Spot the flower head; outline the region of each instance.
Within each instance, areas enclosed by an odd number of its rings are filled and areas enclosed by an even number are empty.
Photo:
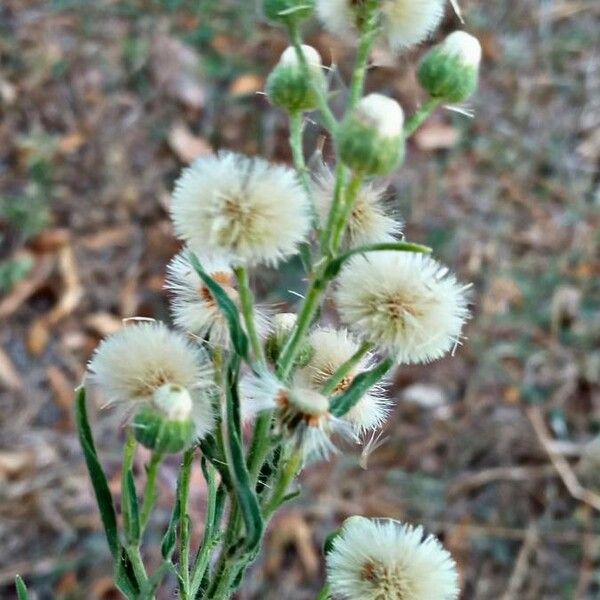
[[[214,416],[211,401],[207,392],[212,385],[212,368],[203,353],[196,348],[182,335],[168,329],[165,325],[155,322],[146,322],[128,326],[102,342],[92,358],[89,365],[93,380],[99,385],[111,403],[119,403],[128,414],[149,410],[159,420],[191,423],[189,429],[190,443],[205,436],[214,426]]]
[[[336,295],[337,305],[342,319],[354,333],[365,339],[381,346],[402,363],[414,363],[427,362],[440,358],[458,343],[463,325],[469,314],[467,306],[466,287],[459,284],[454,276],[444,267],[427,255],[414,253],[386,251],[354,257],[340,273]]]
[[[307,365],[296,372],[295,380],[310,388],[320,390],[330,377],[359,350],[360,345],[346,329],[316,328],[310,335],[308,341],[313,349],[313,353]],[[376,385],[363,396],[358,402],[343,418],[349,422],[360,433],[380,427],[385,420],[389,412],[389,403],[383,394],[382,385]],[[370,367],[372,360],[371,356],[367,354],[338,384],[333,393],[338,394],[345,392],[350,386],[356,376]]]
[[[434,32],[440,23],[444,14],[445,0],[381,0],[379,9],[381,26],[384,34],[393,49],[398,50],[415,45],[421,42]],[[354,0],[317,0],[317,12],[325,27],[331,31],[343,37],[350,37],[362,29],[364,25],[365,9],[361,3]]]
[[[172,205],[172,216],[178,236],[187,242],[191,250],[199,254],[227,254],[234,264],[253,265],[258,263],[275,264],[281,259],[296,253],[298,246],[305,238],[310,228],[310,206],[308,198],[298,181],[295,172],[287,167],[271,165],[264,160],[231,153],[221,153],[217,156],[202,158],[186,169],[176,183]]]
[[[384,519],[369,519],[357,516],[349,519],[345,522],[338,536],[334,538],[331,549],[327,555],[327,576],[333,598],[341,600],[455,600],[459,592],[456,566],[451,556],[434,536],[424,537],[422,528],[403,524],[396,521]]]
[[[443,42],[429,51],[422,60],[418,72],[418,77],[421,84],[429,93],[432,97],[449,102],[462,102],[469,98],[476,90],[479,76],[479,67],[482,55],[481,46],[477,38],[463,31],[454,31]]]
[[[229,347],[230,337],[227,320],[211,293],[193,267],[188,258],[188,251],[184,250],[173,258],[167,268],[166,288],[173,293],[171,307],[175,324],[182,330],[207,339],[212,345]],[[227,258],[215,256],[201,256],[199,259],[206,273],[219,283],[233,302],[239,305],[236,278]],[[265,335],[268,329],[267,319],[260,310],[255,310],[254,319],[259,335]]]
[[[404,112],[400,105],[393,99],[380,94],[373,93],[366,96],[359,101],[356,107],[342,123],[339,130],[337,142],[341,160],[355,172],[364,175],[386,175],[399,165],[404,156]]]
[[[370,184],[366,184],[360,189],[348,222],[347,232],[345,238],[345,247],[349,249],[369,244],[395,242],[400,233],[402,225],[400,221],[390,216],[386,210],[384,196],[384,189]],[[316,179],[314,186],[314,201],[321,225],[325,228],[334,196],[335,180],[333,174],[328,170],[323,172]]]
[[[329,410],[329,399],[310,387],[303,387],[298,381],[289,386],[283,385],[274,375],[265,372],[243,378],[240,388],[242,400],[242,411],[245,418],[266,410],[275,410],[277,430],[285,437],[303,454],[304,463],[326,459],[337,450],[330,437],[337,434],[346,439],[356,441],[356,436],[347,422],[332,415]]]

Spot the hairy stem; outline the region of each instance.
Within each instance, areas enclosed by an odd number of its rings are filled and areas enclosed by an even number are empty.
[[[378,31],[376,25],[376,17],[374,14],[370,20],[365,33],[361,36],[357,53],[356,65],[351,79],[349,105],[348,107],[350,110],[354,108],[363,94],[368,65],[369,56],[377,36]]]
[[[150,460],[146,468],[146,475],[147,475],[145,488],[143,502],[140,514],[140,526],[142,535],[149,521],[149,520],[156,501],[157,495],[156,485],[159,467],[163,457],[160,453],[152,453]]]
[[[239,266],[234,268],[235,273],[238,281],[238,289],[240,298],[241,308],[245,323],[247,332],[255,358],[258,364],[265,364],[263,349],[257,331],[254,318],[254,303],[253,296],[249,281],[248,271],[246,267]]]
[[[363,180],[362,176],[353,174],[345,193],[344,198],[339,210],[339,216],[335,224],[331,240],[331,250],[335,256],[339,252],[347,226],[349,220],[351,216],[354,205],[361,188]]]
[[[410,137],[424,122],[441,103],[440,99],[436,98],[429,98],[406,122],[404,126],[404,132],[405,138]]]
[[[181,512],[179,524],[179,570],[178,568],[180,591],[180,595],[183,600],[191,600],[190,589],[189,554],[190,546],[189,542],[190,528],[190,519],[188,511],[188,503],[191,475],[191,470],[194,454],[194,449],[190,449],[184,454],[180,472],[179,503]]]

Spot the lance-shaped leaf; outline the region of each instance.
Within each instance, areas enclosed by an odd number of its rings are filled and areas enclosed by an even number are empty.
[[[324,281],[328,281],[336,277],[339,273],[344,263],[354,256],[371,252],[386,251],[411,252],[420,253],[431,253],[431,248],[418,244],[406,242],[391,242],[387,243],[376,244],[358,247],[351,250],[330,261],[326,267],[323,276]]]
[[[239,407],[239,401],[237,385],[239,370],[239,357],[233,356],[228,367],[226,397],[226,413],[222,423],[224,444],[227,457],[227,461],[234,490],[243,519],[246,531],[244,545],[247,550],[252,550],[258,546],[262,538],[264,526],[259,503],[253,487],[246,463],[242,446]]]
[[[28,600],[28,593],[27,588],[22,578],[18,574],[15,579],[15,584],[17,595],[18,600]]]
[[[371,370],[363,372],[355,377],[350,387],[343,393],[335,397],[331,401],[331,406],[330,410],[333,415],[337,417],[342,417],[351,410],[371,387],[381,380],[393,365],[393,361],[388,358]]]
[[[220,284],[207,274],[195,254],[189,253],[189,259],[191,264],[208,289],[227,320],[233,346],[237,354],[246,360],[248,356],[248,339],[242,325],[238,308]]]

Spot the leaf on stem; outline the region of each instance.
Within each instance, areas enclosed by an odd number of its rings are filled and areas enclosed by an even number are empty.
[[[256,548],[261,541],[264,528],[260,507],[245,460],[240,434],[239,400],[237,386],[239,370],[239,357],[233,355],[228,369],[227,378],[226,400],[227,404],[227,420],[224,429],[224,439],[231,478],[246,530],[246,538],[243,543],[248,550]]]
[[[360,254],[365,254],[370,252],[385,251],[413,252],[418,253],[431,253],[432,249],[426,246],[414,243],[404,242],[392,242],[390,243],[385,243],[362,246],[351,250],[330,261],[324,271],[323,278],[328,281],[336,277],[339,273],[344,263],[354,256]]]
[[[194,253],[189,253],[189,259],[191,264],[208,289],[226,318],[229,326],[230,334],[233,346],[237,354],[246,360],[248,357],[248,339],[241,323],[239,310],[223,288],[223,287],[206,273],[198,259]]]
[[[28,593],[27,588],[21,576],[17,575],[15,579],[15,585],[17,593],[18,600],[28,600]]]
[[[331,413],[337,417],[342,417],[353,408],[369,389],[383,378],[393,365],[393,361],[388,358],[372,369],[362,373],[357,376],[350,387],[342,394],[333,398],[331,402]]]
[[[141,537],[141,533],[139,507],[132,468],[128,468],[124,480],[125,485],[123,491],[123,495],[122,499],[123,507],[122,507],[127,536],[130,543],[135,545],[139,544]]]

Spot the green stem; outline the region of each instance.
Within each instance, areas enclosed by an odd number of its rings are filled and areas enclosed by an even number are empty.
[[[270,437],[270,433],[272,416],[272,412],[266,412],[259,415],[256,420],[253,436],[248,456],[248,470],[252,481],[256,482],[265,459],[271,448]]]
[[[321,393],[326,396],[332,395],[339,383],[359,364],[366,354],[372,350],[375,345],[369,342],[364,342],[359,348],[354,355],[340,366],[331,376],[322,387]]]
[[[135,545],[127,546],[127,553],[131,562],[135,575],[141,587],[146,583],[147,579],[147,575],[146,571],[139,546]]]
[[[140,524],[141,533],[142,535],[148,523],[149,519],[157,498],[157,494],[156,485],[159,467],[163,457],[160,453],[153,453],[149,462],[146,468],[146,472],[147,476],[142,507],[140,515]]]
[[[179,524],[179,569],[178,569],[180,589],[180,595],[183,600],[191,600],[190,589],[189,554],[190,546],[189,542],[190,530],[190,519],[188,511],[188,504],[192,465],[194,454],[193,448],[185,452],[181,467],[179,493],[179,504],[181,513]]]
[[[334,136],[337,129],[338,123],[329,106],[326,95],[319,81],[311,74],[309,65],[301,48],[302,44],[302,38],[298,23],[292,22],[289,26],[289,35],[306,78],[310,81],[317,100],[318,109],[320,112],[325,126]]]
[[[321,240],[321,247],[323,252],[330,256],[334,256],[331,247],[331,242],[334,226],[339,217],[340,204],[342,203],[344,188],[346,180],[347,170],[341,162],[338,162],[335,173],[335,184],[333,198],[326,227],[322,233]]]
[[[329,585],[325,585],[320,591],[315,599],[316,600],[329,600],[331,591]]]
[[[376,23],[377,15],[375,10],[364,34],[361,36],[357,53],[356,65],[352,75],[350,88],[349,109],[353,109],[357,104],[363,93],[367,70],[369,56],[378,33]]]
[[[282,380],[287,380],[290,374],[300,349],[300,345],[305,335],[309,329],[313,318],[319,307],[321,296],[324,289],[324,285],[322,280],[317,274],[310,285],[292,334],[286,343],[282,351],[277,368],[277,373]]]
[[[205,528],[202,543],[195,560],[192,573],[192,579],[190,589],[190,598],[193,600],[197,595],[208,567],[212,551],[216,545],[219,533],[217,529],[218,489],[218,484],[216,478],[216,469],[203,458],[203,471],[207,484],[208,491],[207,498],[207,506],[205,522]]]
[[[255,325],[254,314],[254,303],[253,296],[249,281],[248,271],[246,267],[239,266],[234,268],[235,273],[238,281],[238,290],[240,298],[241,308],[245,323],[247,332],[254,355],[257,363],[264,365],[265,361],[263,350]]]
[[[437,98],[429,98],[406,122],[404,126],[404,132],[405,138],[410,137],[423,123],[441,103],[441,100]]]
[[[262,512],[267,520],[283,503],[290,486],[296,477],[302,465],[302,453],[296,450],[285,462],[281,469],[280,474],[272,493],[271,498]]]
[[[361,188],[363,180],[362,176],[353,174],[350,182],[347,187],[343,202],[340,207],[338,219],[334,226],[334,230],[331,240],[331,249],[334,256],[338,253],[342,243],[347,224],[352,214],[355,202]]]

